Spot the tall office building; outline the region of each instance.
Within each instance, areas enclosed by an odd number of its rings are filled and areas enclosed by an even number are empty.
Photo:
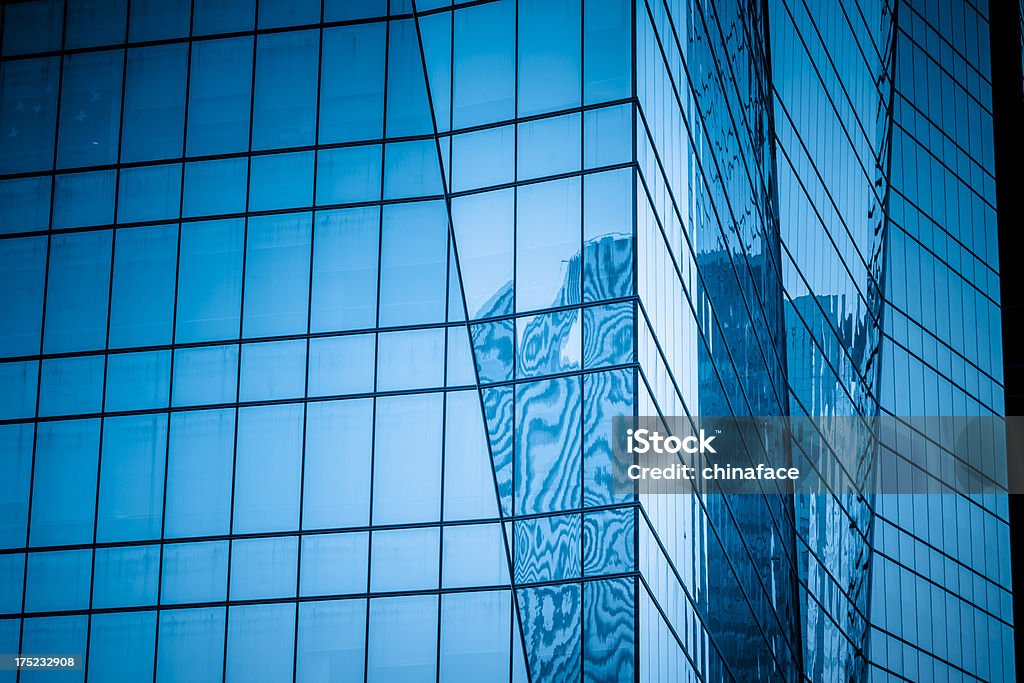
[[[1013,680],[1007,496],[875,494],[637,495],[615,486],[613,416],[792,415],[858,420],[915,415],[1001,416],[1003,399],[991,80],[986,2],[727,0],[34,0],[3,5],[0,56],[0,653],[76,655],[78,668],[52,673],[0,670],[0,683],[47,676],[66,681],[503,681],[507,682]],[[867,461],[850,476],[867,491],[875,474]]]

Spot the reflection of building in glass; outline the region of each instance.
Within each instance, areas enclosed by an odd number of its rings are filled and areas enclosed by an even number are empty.
[[[642,0],[98,0],[35,0],[3,5],[0,86],[0,652],[86,654],[86,669],[59,675],[88,681],[431,681],[1008,680],[1013,677],[1006,500],[996,496],[625,496],[612,490],[611,417],[619,415],[999,415],[1002,395],[987,24],[977,3],[646,2]]]

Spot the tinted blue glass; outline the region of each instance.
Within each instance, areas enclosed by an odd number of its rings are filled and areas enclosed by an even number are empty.
[[[317,213],[315,243],[313,258],[311,332],[368,328],[374,326],[377,316],[378,253],[380,228],[380,208],[367,207]]]
[[[17,614],[22,612],[22,591],[25,567],[25,554],[10,554],[8,555],[0,555],[0,614]]]
[[[310,340],[309,349],[309,366],[308,387],[310,396],[321,396],[366,393],[373,391],[374,369],[375,335],[349,335],[338,337],[316,338]]]
[[[417,135],[433,133],[433,128],[423,71],[422,59],[415,26],[412,20],[393,21],[389,28],[387,112],[387,136]]]
[[[103,348],[105,339],[112,236],[110,231],[84,233],[53,236],[51,241],[50,268],[47,291],[44,351],[55,352]]]
[[[388,15],[388,0],[324,0],[325,21],[333,21],[364,18],[382,17]]]
[[[161,529],[163,486],[168,424],[166,415],[140,415],[105,419],[104,429],[97,528],[97,540],[102,541],[120,541],[159,538]]]
[[[372,558],[370,574],[370,588],[372,592],[383,592],[432,589],[438,587],[440,527],[374,531],[372,535]]]
[[[245,290],[243,333],[246,337],[306,332],[307,324],[311,229],[312,219],[309,213],[253,217],[249,221],[246,254]]]
[[[381,524],[437,520],[440,510],[440,476],[442,429],[442,396],[437,393],[379,398],[377,401],[375,451],[373,483],[373,523]],[[412,448],[405,434],[418,434],[416,447]]]
[[[602,505],[627,500],[626,496],[614,490],[612,473],[614,467],[611,432],[611,416],[632,414],[634,409],[634,384],[633,373],[627,369],[609,372],[589,374],[584,377],[584,423],[588,425],[584,438],[583,448],[584,504],[589,505]]]
[[[579,284],[569,279],[569,264],[579,254],[581,245],[580,204],[580,178],[571,178],[526,186],[519,189],[517,209],[517,268],[516,309],[522,311],[578,302],[580,297]]]
[[[252,143],[254,149],[270,149],[314,143],[316,108],[317,69],[319,34],[316,30],[262,35],[257,40],[256,85],[254,97]]]
[[[255,17],[255,0],[194,0],[193,32],[195,35],[249,30],[253,28]]]
[[[25,602],[26,611],[50,611],[83,609],[89,606],[92,562],[92,549],[34,553],[29,553]]]
[[[457,10],[455,16],[454,126],[461,127],[508,119],[513,116],[515,103],[514,60],[515,3],[507,0],[500,2]]]
[[[436,143],[432,140],[414,141],[388,144],[385,151],[384,198],[390,199],[437,195],[444,193],[437,153]]]
[[[39,177],[19,178],[0,181],[0,234],[10,234],[45,229],[49,224],[49,208],[52,185],[52,177]]]
[[[294,653],[294,636],[296,609],[294,604],[272,604],[268,605],[244,605],[231,607],[229,613],[225,683],[241,683],[256,680],[288,680],[292,678]]]
[[[317,23],[320,18],[320,0],[300,0],[296,2],[289,0],[260,0],[259,5],[258,28],[269,28]]]
[[[368,145],[322,150],[318,154],[316,187],[317,205],[340,204],[381,199],[381,145]]]
[[[632,158],[632,105],[620,105],[617,106],[584,111],[584,166],[588,168],[626,162]]]
[[[443,202],[418,202],[410,204],[386,205],[383,210],[383,233],[381,250],[380,325],[394,325],[434,322],[443,320],[445,315],[448,244],[447,213]]]
[[[124,607],[156,604],[157,599],[160,559],[160,548],[157,544],[148,546],[103,548],[96,549],[94,577],[93,606],[99,608]]]
[[[534,675],[553,680],[573,680],[580,677],[581,636],[578,624],[581,618],[581,586],[576,583],[522,589],[518,591],[523,636],[530,670]]]
[[[363,525],[368,522],[369,508],[372,435],[367,427],[373,420],[373,399],[354,400],[309,403],[307,409],[305,466],[302,527],[306,529],[329,528]]]
[[[189,217],[242,212],[245,208],[246,200],[248,165],[244,158],[188,163],[185,168],[184,193],[181,215]]]
[[[297,583],[297,563],[298,537],[277,538],[235,539],[231,544],[231,571],[229,595],[232,600],[238,600],[291,597],[295,595]]]
[[[57,163],[60,168],[114,163],[116,160],[121,108],[121,93],[124,52],[115,50],[107,52],[91,52],[68,55],[65,59],[62,81],[60,127],[58,139]]]
[[[126,223],[163,220],[177,218],[180,211],[182,195],[182,166],[178,164],[163,165],[121,169],[118,196],[117,223]]]
[[[129,50],[124,100],[124,119],[121,144],[123,162],[179,157],[182,152],[182,137],[184,130],[185,91],[187,63],[187,46],[181,43]]]
[[[6,455],[0,462],[0,548],[24,547],[26,541],[26,535],[32,451],[33,431],[32,425],[22,424],[0,425],[0,451]]]
[[[238,345],[175,349],[175,354],[171,404],[177,406],[227,403],[235,401],[239,356]]]
[[[238,533],[297,529],[299,522],[299,487],[302,444],[302,423],[303,409],[300,404],[243,408],[238,415],[237,457],[234,500],[233,531]]]
[[[221,153],[244,150],[248,148],[252,76],[253,42],[252,37],[242,37],[193,43],[189,87],[187,135],[187,150],[189,155]],[[201,9],[203,5],[230,7],[229,3],[208,0],[196,3],[196,29],[198,33]]]
[[[335,683],[363,679],[365,652],[365,636],[366,604],[365,600],[347,600],[303,603],[299,604],[299,614],[296,671],[297,680],[314,680]]]
[[[169,397],[171,352],[170,350],[110,355],[107,364],[105,407],[106,411],[116,411],[149,409],[168,406]]]
[[[581,575],[581,519],[579,514],[562,516],[536,518],[516,521],[514,527],[514,572],[516,583],[530,583],[563,580],[577,578]]]
[[[584,239],[586,246],[584,250],[584,301],[590,301],[627,296],[632,290],[632,206],[631,193],[634,180],[632,173],[629,169],[588,175],[584,180]]]
[[[37,361],[30,362],[0,363],[0,419],[11,419],[32,418],[35,413],[36,392],[39,376],[39,365]]]
[[[371,683],[390,683],[394,681],[427,681],[436,679],[437,627],[438,596],[425,595],[381,598],[370,601],[367,681]]]
[[[181,37],[188,34],[191,10],[191,0],[132,0],[129,25],[129,39],[133,42]]]
[[[306,340],[285,341],[243,345],[241,351],[241,381],[239,393],[239,401],[250,401],[300,397],[304,395],[305,384]]]
[[[89,680],[151,680],[153,676],[155,638],[157,613],[153,611],[93,615],[92,619],[88,661]]]
[[[163,344],[171,342],[178,235],[177,225],[118,230],[116,238],[112,292],[109,343],[110,348]]]
[[[308,206],[312,202],[313,184],[314,152],[295,153],[257,156],[252,157],[250,173],[250,191],[249,208],[254,211]]]
[[[475,586],[490,586],[508,583],[508,557],[501,527],[495,524],[473,524],[446,527],[443,532],[444,536],[443,543],[442,586],[448,588],[461,588]]]
[[[482,671],[507,672],[510,662],[511,593],[504,591],[443,595],[441,602],[440,671],[440,680],[453,682],[472,679]],[[480,629],[479,624],[493,624],[495,628]]]
[[[211,683],[222,680],[223,655],[226,608],[208,608],[164,611],[159,614],[159,640],[156,665],[157,679],[161,683]]]
[[[581,493],[579,489],[581,461],[580,426],[581,391],[579,378],[573,377],[532,382],[516,386],[517,441],[515,474],[516,510],[525,513],[554,511],[578,507]]]
[[[45,275],[46,251],[46,238],[7,239],[0,242],[0,317],[6,322],[0,328],[0,357],[38,353],[42,322],[43,279]]]
[[[230,338],[238,336],[242,277],[242,252],[244,225],[243,220],[228,220],[206,223],[194,223],[181,226],[181,235],[176,340],[180,342]]]
[[[229,544],[226,540],[196,543],[174,543],[165,546],[162,568],[161,595],[161,604],[199,603],[226,600],[229,556]]]
[[[325,29],[323,36],[323,47],[320,104],[320,123],[319,140],[321,144],[382,138],[383,131],[385,23],[368,24]]]
[[[68,0],[65,33],[65,49],[124,43],[125,37],[127,0]]]
[[[451,185],[453,191],[458,191],[502,184],[510,182],[515,178],[515,132],[512,126],[497,127],[455,135],[452,141],[452,168],[453,174]]]
[[[628,97],[631,89],[630,66],[631,59],[630,30],[630,2],[626,0],[594,0],[583,3],[584,45],[584,102],[588,104],[596,102]]]
[[[25,620],[24,625],[24,635],[23,646],[26,653],[30,647],[33,652],[66,652],[85,653],[88,629],[88,616],[51,617]],[[85,672],[81,670],[54,674],[46,673],[37,674],[41,677],[47,675],[59,676],[69,681],[83,681]]]
[[[82,420],[41,423],[38,427],[32,498],[30,541],[33,546],[41,546],[90,542],[93,537],[93,523],[96,499],[95,485],[99,451],[99,419]]]
[[[54,192],[53,224],[54,228],[66,228],[109,224],[114,222],[115,197],[117,178],[115,171],[100,171],[96,172],[70,174],[56,176]]]
[[[235,410],[214,410],[181,412],[172,414],[170,422],[170,438],[168,455],[165,535],[169,537],[182,537],[224,533],[228,531],[230,515],[231,482],[234,441]]]
[[[581,168],[581,117],[578,113],[564,116],[546,118],[519,124],[517,142],[518,146],[517,159],[518,178],[527,179],[563,173]]]
[[[581,100],[581,49],[580,0],[523,0],[519,5],[519,116],[560,109],[579,105]]]
[[[367,568],[369,544],[369,534],[364,533],[320,534],[302,537],[302,564],[299,591],[300,596],[334,595],[365,592],[367,587]]]
[[[493,488],[493,474],[488,456],[487,445],[480,408],[479,395],[473,391],[450,392],[446,398],[445,423],[445,474],[444,519],[475,519],[496,516],[497,512]]]
[[[40,379],[39,415],[44,416],[98,413],[102,407],[103,381],[105,362],[103,356],[83,356],[43,360]]]
[[[632,616],[635,612],[633,584],[629,579],[614,579],[586,583],[583,590],[584,669],[594,680],[627,680],[634,677],[633,643],[635,638],[635,626]]]
[[[61,44],[64,3],[60,0],[38,0],[34,2],[12,3],[4,9],[2,53],[6,55],[25,54],[59,49]]]
[[[377,361],[377,389],[381,391],[442,387],[444,383],[444,359],[445,329],[430,329],[380,334],[378,338]]]
[[[60,62],[58,58],[43,58],[18,61],[8,61],[0,65],[0,130],[8,131],[0,140],[0,170],[5,173],[25,172],[52,168],[54,158],[54,126],[57,119],[57,103]],[[7,49],[7,27],[5,23],[4,51]]]

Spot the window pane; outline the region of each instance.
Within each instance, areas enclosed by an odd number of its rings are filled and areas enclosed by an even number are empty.
[[[24,620],[24,652],[44,652],[85,654],[88,628],[88,617],[84,616],[51,617]],[[62,672],[56,675],[67,681],[82,681],[84,677],[84,669],[76,671]],[[23,679],[28,680],[27,674]]]
[[[516,433],[515,468],[516,510],[523,513],[548,512],[578,507],[580,503],[581,460],[580,427],[580,381],[578,377],[569,377],[516,385]]]
[[[121,84],[124,52],[120,51],[76,53],[65,57],[62,83],[58,163],[59,168],[116,163],[121,107]]]
[[[380,322],[381,326],[437,322],[445,319],[448,244],[447,212],[442,202],[420,203],[389,205],[384,207],[382,251],[381,261]]]
[[[167,406],[170,386],[170,350],[112,355],[108,357],[107,368],[105,410],[113,411],[150,409]]]
[[[4,62],[0,67],[0,129],[9,132],[0,137],[0,173],[15,173],[51,169],[53,164],[54,133],[57,117],[57,103],[60,63],[58,58],[35,59]],[[4,40],[4,52],[8,51],[7,27],[5,23]]]
[[[348,593],[362,593],[367,591],[367,567],[369,544],[369,534],[365,532],[357,533],[327,534],[310,535],[302,537],[302,569],[300,583],[300,596],[337,595]]]
[[[53,224],[54,228],[67,228],[110,224],[114,222],[115,203],[114,199],[117,183],[115,170],[84,173],[65,174],[56,176],[54,192]]]
[[[11,3],[6,6],[4,12],[2,51],[3,55],[11,55],[58,50],[61,46],[64,1],[60,0],[41,0],[35,2]]]
[[[298,537],[237,539],[231,542],[232,559],[229,597],[233,600],[241,600],[291,597],[295,595],[297,582],[297,561]]]
[[[21,553],[0,555],[0,614],[20,614],[22,610],[22,594],[25,566],[25,555]],[[0,641],[0,647],[7,644]],[[15,637],[15,648],[17,641]]]
[[[158,654],[157,652],[157,683],[220,683],[223,670],[223,652],[226,610],[222,608],[171,610],[160,613]]]
[[[272,604],[268,605],[246,605],[230,607],[229,615],[226,672],[225,683],[246,683],[257,680],[290,681],[293,672],[295,616],[297,607],[293,604]]]
[[[11,234],[46,229],[49,225],[49,218],[52,184],[52,177],[48,176],[40,177],[16,178],[0,181],[0,234]]]
[[[96,549],[95,564],[93,605],[97,608],[126,607],[156,604],[160,561],[160,548],[157,544],[148,546],[103,548]]]
[[[25,601],[26,611],[33,612],[84,609],[89,606],[92,562],[92,549],[34,553],[28,555],[28,570]]]
[[[251,30],[254,24],[255,16],[255,0],[194,0],[194,26],[193,31],[195,35]]]
[[[447,394],[445,448],[445,476],[444,519],[475,519],[497,516],[492,466],[487,446],[479,395],[477,391],[460,391]]]
[[[245,533],[263,531],[292,530],[298,528],[302,437],[302,422],[303,408],[300,404],[243,408],[239,412],[234,504],[234,533]]]
[[[241,360],[241,382],[239,401],[250,401],[300,397],[304,395],[306,353],[306,339],[243,345]]]
[[[378,336],[377,379],[377,390],[382,391],[405,389],[438,388],[444,384],[444,358],[445,328],[436,328],[387,333],[383,333]]]
[[[313,270],[312,315],[311,327],[313,332],[368,328],[376,324],[379,230],[379,207],[366,207],[317,213]]]
[[[465,587],[494,585],[508,583],[508,556],[506,552],[504,537],[500,526],[496,524],[473,524],[445,527],[444,532],[444,554],[442,572],[443,587]]]
[[[382,137],[384,90],[385,23],[376,23],[325,29],[323,37],[322,78],[320,109],[320,144],[351,141],[378,139]]]
[[[241,151],[248,149],[253,45],[251,36],[219,40],[194,42],[189,81],[189,101],[187,135],[187,149],[190,156]],[[196,33],[200,33],[201,2],[196,2]],[[222,5],[227,8],[230,3],[219,0],[205,0],[212,6]]]
[[[188,217],[238,213],[244,211],[246,203],[248,165],[245,158],[233,158],[191,163],[185,166],[184,192],[182,215]]]
[[[165,533],[167,537],[183,537],[227,533],[229,525],[232,465],[234,444],[235,411],[231,409],[220,410],[179,412],[171,415],[166,510]]]
[[[385,151],[385,166],[384,199],[392,199],[439,195],[443,193],[443,189],[436,144],[433,140],[418,140],[413,141],[388,144]]]
[[[381,524],[430,521],[438,519],[440,504],[440,472],[442,428],[442,397],[439,393],[381,398],[377,399],[373,505],[374,524]],[[407,434],[417,434],[417,446],[411,449]]]
[[[161,604],[195,603],[221,601],[227,598],[227,578],[229,546],[229,541],[216,541],[197,543],[175,543],[165,545],[162,570]]]
[[[515,2],[504,0],[499,2],[461,9],[455,12],[455,44],[454,125],[458,128],[509,119],[514,116],[515,66],[513,61],[515,53]]]
[[[235,402],[239,355],[238,345],[217,346],[175,349],[175,355],[173,384],[171,406],[185,406]]]
[[[320,16],[320,0],[259,0],[258,28],[270,28],[318,23]]]
[[[374,369],[375,335],[367,334],[310,339],[309,378],[309,396],[317,396],[368,393],[373,391]]]
[[[584,69],[585,81],[584,86],[585,104],[628,97],[631,89],[630,4],[629,0],[588,0],[583,4],[584,14]]]
[[[118,541],[156,538],[160,537],[167,431],[167,415],[140,415],[105,419],[104,430],[97,533],[97,541]]]
[[[43,361],[40,378],[39,415],[48,416],[94,413],[100,412],[102,405],[104,356],[89,356],[51,359]]]
[[[440,527],[435,527],[376,531],[372,532],[372,559],[370,588],[371,592],[386,592],[408,590],[422,590],[438,588]]]
[[[88,672],[90,680],[99,681],[107,680],[140,681],[152,680],[153,675],[156,619],[156,611],[142,612],[93,614],[88,659]]]
[[[68,0],[67,7],[65,49],[123,43],[125,39],[125,27],[127,0]]]
[[[316,91],[317,87],[317,58],[319,46],[318,30],[259,35],[257,46],[257,70],[254,102],[252,144],[254,149],[269,149],[313,144],[314,140]]]
[[[353,400],[309,403],[307,408],[306,444],[303,511],[303,529],[310,529],[365,525],[369,520],[370,469],[372,446],[372,435],[366,427],[373,419],[373,399]]]
[[[368,683],[391,683],[395,681],[425,683],[436,680],[437,634],[437,595],[378,598],[370,601],[370,613],[368,655]]]
[[[508,672],[510,659],[511,595],[507,592],[489,592],[452,594],[442,596],[441,609],[441,647],[440,680],[453,683],[474,679],[482,671]],[[480,624],[489,624],[490,628],[480,628]]]
[[[256,211],[275,209],[307,207],[312,203],[314,159],[314,151],[295,153],[252,156],[251,161],[249,210]]]
[[[46,316],[44,350],[49,353],[103,348],[105,343],[112,235],[110,230],[53,236],[50,259],[50,271],[47,288]]]
[[[164,344],[171,342],[178,235],[177,225],[118,230],[114,258],[114,275],[111,308],[110,348]]]
[[[579,106],[581,93],[580,36],[580,0],[522,0],[519,5],[519,116]]]
[[[387,110],[387,137],[432,134],[434,132],[424,79],[421,54],[415,26],[412,20],[393,21],[389,27]]]
[[[317,205],[352,203],[381,199],[381,145],[365,145],[322,150],[318,151],[317,184]]]
[[[0,451],[6,455],[0,461],[0,547],[5,548],[23,547],[26,542],[26,534],[33,439],[33,425],[0,425]]]
[[[38,430],[34,474],[30,537],[33,546],[85,543],[92,542],[96,491],[95,487],[99,449],[99,419],[39,423]]]
[[[520,123],[518,127],[518,152],[517,159],[519,179],[527,179],[560,174],[580,169],[582,162],[581,153],[582,137],[580,113]]]
[[[579,258],[581,243],[580,208],[580,180],[578,177],[526,186],[519,189],[517,213],[517,266],[516,309],[521,312],[580,302],[579,278],[570,278],[570,265]]]
[[[243,220],[233,220],[182,225],[177,320],[177,341],[182,342],[238,337],[242,268],[242,251],[244,224]]]
[[[452,216],[462,281],[470,318],[504,315],[512,312],[512,292],[514,249],[514,190],[507,189],[455,198],[452,202]]]
[[[186,44],[172,44],[129,50],[124,107],[125,117],[122,133],[122,162],[180,157],[182,152],[182,137],[184,130],[184,120],[187,49]]]
[[[0,317],[6,322],[0,328],[0,356],[28,355],[38,353],[42,319],[43,280],[45,275],[46,245],[45,237],[0,240]]]
[[[129,38],[133,42],[174,38],[186,36],[189,31],[191,8],[191,0],[132,0],[131,4]]]
[[[302,681],[321,681],[325,683],[343,683],[363,680],[366,609],[366,602],[362,600],[335,601],[303,603],[299,605],[298,649],[296,679]]]
[[[309,213],[273,216],[254,217],[250,219],[246,246],[245,305],[243,333],[246,337],[306,332],[307,321],[310,256],[311,217]]]

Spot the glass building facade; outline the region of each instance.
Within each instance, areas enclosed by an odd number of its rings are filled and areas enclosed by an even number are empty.
[[[0,681],[504,681],[508,683],[731,681],[1014,681],[1007,497],[1003,495],[626,495],[614,486],[611,417],[627,415],[885,416],[1004,414],[988,2],[730,0],[34,0],[3,4],[0,53],[0,653],[73,654],[85,660],[77,671],[0,671]],[[866,464],[849,475],[862,485],[875,475]]]

